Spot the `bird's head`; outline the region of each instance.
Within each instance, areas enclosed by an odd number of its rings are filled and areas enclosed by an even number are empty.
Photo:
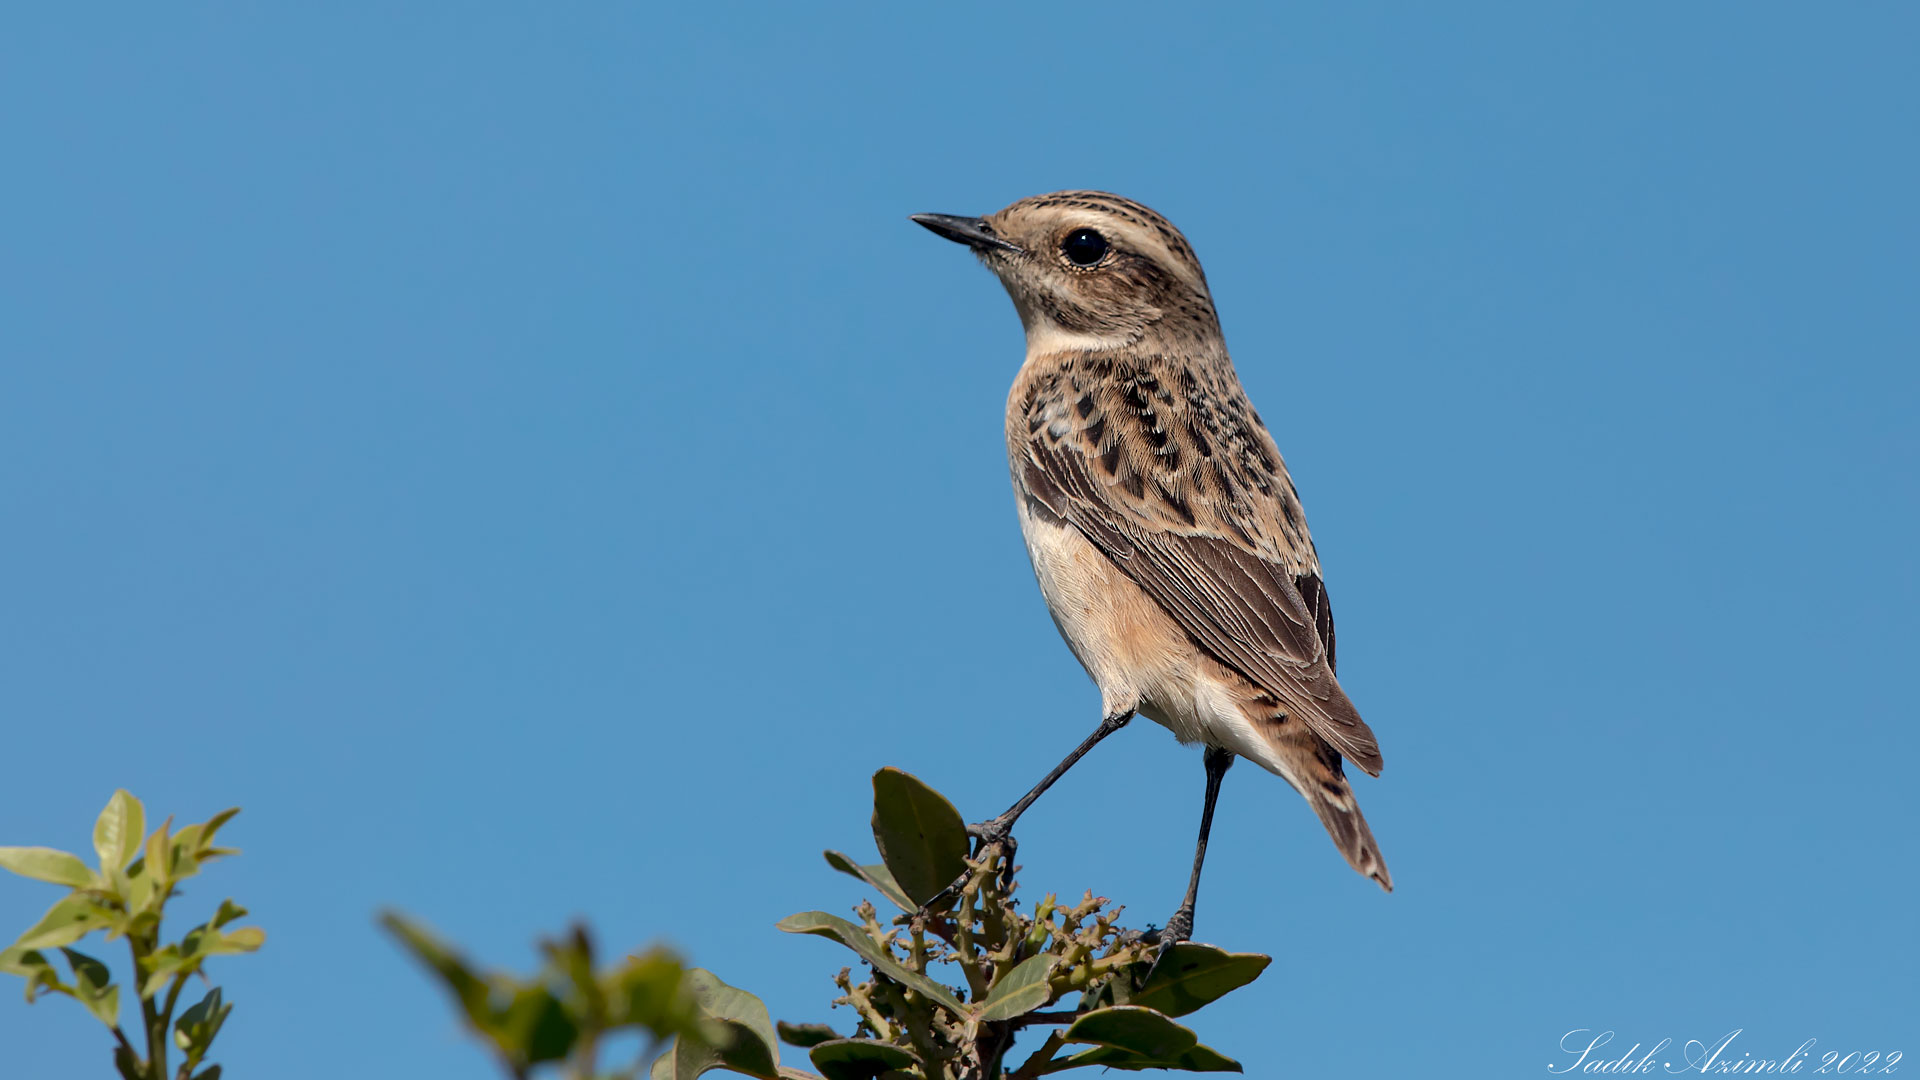
[[[1069,191],[1026,198],[984,218],[922,213],[911,219],[945,238],[967,245],[997,274],[1013,300],[1026,332],[1030,353],[1126,348],[1143,342],[1212,343],[1219,339],[1218,321],[1202,269],[1189,243],[1164,217],[1131,200],[1103,192]]]

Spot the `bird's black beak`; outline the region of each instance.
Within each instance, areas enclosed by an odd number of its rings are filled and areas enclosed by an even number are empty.
[[[927,213],[911,215],[911,220],[945,238],[983,252],[994,250],[1017,252],[1021,250],[1018,246],[998,237],[985,219],[952,215]]]

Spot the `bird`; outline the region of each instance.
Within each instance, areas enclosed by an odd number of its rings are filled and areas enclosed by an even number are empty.
[[[1245,757],[1287,782],[1305,799],[1351,867],[1391,893],[1392,878],[1344,771],[1344,761],[1375,777],[1383,765],[1377,739],[1337,681],[1334,622],[1320,564],[1297,491],[1270,431],[1246,396],[1228,352],[1204,272],[1190,243],[1166,218],[1136,201],[1100,191],[1063,191],[1024,198],[986,217],[915,213],[910,220],[971,250],[1006,288],[1024,329],[1027,353],[1008,395],[1005,434],[1017,516],[1040,591],[1057,629],[1101,693],[1103,717],[1091,735],[1002,815],[967,827],[980,844],[1009,843],[1019,817],[1084,755],[1139,714],[1169,729],[1181,744],[1202,744],[1206,787],[1191,875],[1181,906],[1157,932],[1156,965],[1173,943],[1190,940],[1201,874],[1222,778],[1235,759]]]

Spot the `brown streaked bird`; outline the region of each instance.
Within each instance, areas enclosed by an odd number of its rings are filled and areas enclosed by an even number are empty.
[[[1188,938],[1215,804],[1222,778],[1235,757],[1245,757],[1278,775],[1304,796],[1349,864],[1391,892],[1391,878],[1343,771],[1343,759],[1376,776],[1383,765],[1376,739],[1336,680],[1334,625],[1320,567],[1296,491],[1272,436],[1246,397],[1228,355],[1204,274],[1189,243],[1166,219],[1136,202],[1102,192],[1070,191],[1026,198],[983,218],[921,213],[912,220],[972,249],[1008,290],[1025,330],[1028,353],[1007,400],[1006,435],[1018,517],[1043,597],[1060,632],[1102,693],[1103,719],[1092,735],[1003,815],[970,828],[983,844],[1007,840],[1018,817],[1084,754],[1139,713],[1204,747],[1205,800],[1190,883],[1183,903],[1160,934],[1161,950]]]

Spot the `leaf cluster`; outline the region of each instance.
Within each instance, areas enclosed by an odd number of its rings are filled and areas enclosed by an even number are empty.
[[[561,938],[540,943],[541,965],[530,977],[478,968],[421,925],[397,913],[386,912],[380,922],[451,994],[465,1021],[509,1076],[526,1078],[537,1066],[554,1065],[578,1080],[631,1079],[641,1074],[664,1040],[677,1039],[674,1053],[667,1055],[686,1077],[720,1067],[762,1076],[768,1055],[761,1048],[775,1037],[765,1006],[700,968],[688,968],[672,950],[658,946],[606,968],[598,967],[589,931],[578,925]],[[600,1059],[609,1038],[634,1031],[646,1037],[647,1045],[633,1062],[602,1072]]]
[[[1029,916],[1020,910],[1008,850],[994,844],[970,855],[967,829],[951,803],[908,773],[885,768],[874,777],[873,833],[882,861],[864,865],[838,851],[826,851],[827,863],[867,884],[901,911],[884,925],[870,901],[856,907],[857,922],[815,910],[779,922],[783,931],[823,936],[851,950],[867,968],[863,981],[844,967],[834,980],[856,1020],[849,1035],[823,1024],[774,1024],[761,1000],[658,948],[598,971],[584,929],[542,946],[543,966],[529,978],[477,969],[425,930],[396,914],[382,916],[386,927],[447,987],[467,1021],[511,1077],[525,1078],[538,1066],[553,1066],[574,1080],[638,1077],[637,1063],[601,1073],[596,1053],[607,1035],[634,1029],[650,1035],[648,1080],[693,1080],[715,1069],[768,1080],[1026,1080],[1085,1067],[1238,1072],[1240,1065],[1206,1045],[1176,1020],[1257,979],[1270,958],[1191,943],[1176,944],[1156,968],[1149,937],[1117,925],[1121,908],[1091,894],[1070,905],[1047,895]],[[1001,1062],[1021,1030],[1041,1026],[1051,1029],[1040,1047],[1011,1072]],[[806,1050],[815,1073],[781,1064],[781,1043]]]
[[[866,883],[901,911],[884,924],[870,901],[855,908],[858,923],[819,911],[794,915],[778,924],[781,930],[827,937],[852,951],[867,965],[869,977],[856,983],[849,968],[835,978],[842,995],[834,1003],[854,1010],[857,1029],[847,1038],[821,1026],[782,1029],[789,1042],[804,1045],[827,1080],[986,1080],[1003,1076],[1023,1080],[1089,1066],[1134,1070],[1241,1071],[1237,1062],[1200,1043],[1194,1031],[1173,1021],[1256,979],[1270,959],[1192,943],[1176,944],[1156,968],[1150,937],[1117,924],[1122,908],[1089,892],[1072,905],[1046,895],[1029,915],[1019,909],[1010,850],[994,844],[971,856],[964,822],[949,800],[907,773],[885,768],[875,775],[872,828],[882,862],[864,865],[837,850],[825,853],[829,865]],[[1021,1029],[1044,1025],[1054,1029],[1020,1067],[1005,1073],[1001,1062]],[[1075,995],[1073,1008],[1049,1009]]]
[[[174,942],[161,944],[167,903],[178,894],[180,883],[199,874],[204,864],[239,852],[214,845],[218,831],[239,812],[236,807],[174,831],[170,817],[148,834],[143,803],[124,789],[116,791],[96,821],[93,836],[97,867],[66,851],[43,847],[0,847],[0,869],[67,888],[69,892],[0,954],[0,971],[26,978],[26,999],[31,1003],[44,993],[66,995],[82,1003],[115,1036],[114,1063],[123,1080],[168,1080],[169,1041],[184,1054],[173,1080],[218,1080],[220,1066],[200,1068],[232,1007],[216,987],[174,1018],[184,988],[212,957],[255,951],[264,943],[265,933],[257,927],[230,927],[248,913],[229,899],[223,901],[213,915]],[[98,930],[108,942],[125,939],[132,955],[144,1055],[120,1025],[120,991],[105,963],[70,946]],[[73,981],[66,980],[46,952],[58,949]]]

